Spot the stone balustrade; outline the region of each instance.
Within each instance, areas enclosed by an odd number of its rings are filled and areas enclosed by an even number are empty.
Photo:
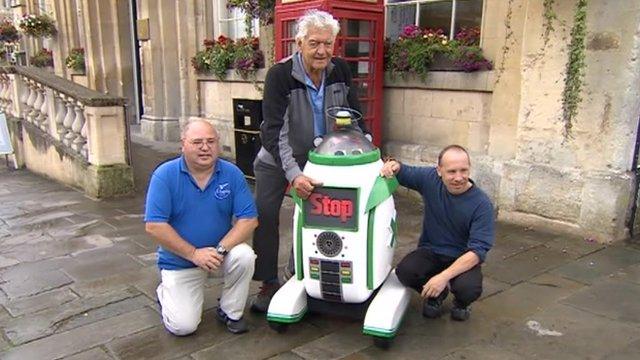
[[[7,116],[18,163],[30,170],[82,189],[91,196],[106,197],[130,193],[133,189],[132,173],[129,163],[124,99],[99,93],[39,69],[23,67],[5,67],[0,69],[0,109]]]

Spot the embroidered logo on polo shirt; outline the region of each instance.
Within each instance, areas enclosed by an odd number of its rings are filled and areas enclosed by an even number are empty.
[[[231,191],[229,187],[229,182],[218,185],[218,186],[215,191],[215,197],[220,200],[226,199],[229,195],[230,195]]]

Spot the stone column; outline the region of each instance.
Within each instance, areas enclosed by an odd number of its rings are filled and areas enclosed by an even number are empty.
[[[126,116],[128,122],[135,122],[137,111],[135,105],[133,76],[134,66],[131,50],[131,43],[133,36],[130,30],[130,14],[128,1],[120,0],[105,0],[101,1],[82,0],[82,13],[89,15],[82,18],[85,35],[85,52],[88,87],[95,90],[112,95],[127,98]]]
[[[486,0],[483,24],[483,47],[488,58],[494,61],[495,86],[492,99],[489,141],[489,155],[497,159],[513,159],[516,152],[516,136],[521,94],[521,72],[522,48],[527,10],[527,0]]]
[[[141,129],[143,136],[156,140],[175,140],[179,138],[179,124],[181,91],[179,69],[178,40],[178,5],[176,1],[162,0],[147,0],[140,3],[139,19],[148,19],[149,25],[149,40],[141,42],[141,48],[144,113],[141,118]]]

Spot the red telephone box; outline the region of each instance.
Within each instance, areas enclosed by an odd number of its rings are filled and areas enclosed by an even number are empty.
[[[295,21],[309,9],[320,9],[330,13],[339,20],[341,28],[335,43],[334,56],[338,56],[346,60],[350,66],[354,83],[357,87],[364,119],[372,133],[375,146],[379,147],[381,143],[382,132],[381,123],[382,113],[384,70],[384,5],[382,0],[277,0],[275,8],[275,56],[277,61],[292,54],[297,48],[295,41]]]

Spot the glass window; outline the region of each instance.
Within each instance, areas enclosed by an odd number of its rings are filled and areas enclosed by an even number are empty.
[[[453,39],[458,31],[462,28],[480,28],[482,19],[483,0],[386,0],[386,36],[393,40],[398,38],[405,26],[410,25],[416,25],[422,28],[442,29],[449,38]]]
[[[445,35],[449,36],[450,34],[451,25],[453,0],[447,1],[435,1],[423,3],[418,3],[419,13],[418,26],[422,28],[442,29]]]
[[[213,0],[216,2],[217,22],[216,31],[214,35],[216,38],[221,35],[223,35],[232,39],[239,39],[247,36],[245,21],[245,15],[244,11],[238,8],[228,8],[226,0]],[[259,21],[255,18],[252,22],[252,36],[259,37]]]

